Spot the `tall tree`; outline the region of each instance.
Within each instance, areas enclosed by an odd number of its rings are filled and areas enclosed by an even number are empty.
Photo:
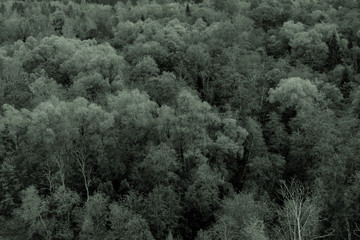
[[[14,166],[8,161],[5,161],[1,164],[0,169],[0,210],[1,214],[0,215],[7,217],[11,216],[12,211],[15,206],[17,205],[16,203],[18,192],[19,191],[21,186],[19,180],[17,176],[17,172]]]
[[[107,209],[109,204],[109,199],[102,194],[96,193],[95,195],[91,196],[85,204],[84,208],[85,214],[84,212],[83,220],[81,226],[80,239],[88,239],[99,240],[103,239],[107,236],[107,232],[108,216],[109,214]]]
[[[109,219],[111,226],[110,234],[109,240],[117,240],[121,235],[121,239],[128,240],[126,239],[141,240],[154,240],[153,236],[150,231],[148,224],[144,218],[140,215],[134,213],[125,207],[120,205],[116,203],[112,203],[109,207],[110,211]]]
[[[283,238],[288,239],[292,239],[296,240],[311,239],[323,238],[331,236],[332,232],[327,233],[324,235],[320,234],[321,223],[320,214],[322,209],[317,203],[316,197],[307,189],[300,184],[293,180],[289,185],[283,184],[280,192],[283,198],[284,202],[283,207],[278,210],[278,214],[281,225],[280,233]]]
[[[186,9],[186,15],[189,16],[191,15],[189,4],[187,2]]]
[[[44,199],[39,195],[38,190],[33,186],[31,186],[22,192],[22,203],[20,208],[16,210],[16,215],[25,222],[27,223],[28,229],[28,239],[38,238],[51,239],[51,233],[49,227],[50,223],[46,217],[49,209],[49,204],[48,200]]]
[[[348,98],[350,94],[351,88],[351,73],[348,67],[346,66],[343,71],[342,76],[341,83],[340,81],[340,86],[341,94],[342,92],[344,98]]]
[[[337,35],[334,31],[327,43],[328,49],[329,49],[327,61],[327,66],[328,70],[332,70],[335,66],[341,63],[341,57],[342,59],[340,46]]]

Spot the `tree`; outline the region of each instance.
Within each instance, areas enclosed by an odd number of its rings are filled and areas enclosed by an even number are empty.
[[[70,149],[72,148],[73,140],[72,134],[75,132],[75,126],[73,126],[69,120],[70,110],[67,103],[54,98],[48,101],[40,103],[30,114],[30,123],[28,126],[27,137],[32,140],[30,145],[34,152],[34,156],[38,156],[34,162],[29,161],[30,166],[41,159],[48,159],[51,163],[49,166],[56,172],[56,176],[58,179],[58,183],[65,188],[67,184],[67,179],[69,172]],[[41,145],[41,149],[37,148]]]
[[[49,209],[51,212],[51,217],[54,218],[51,226],[52,232],[52,237],[58,239],[62,239],[66,240],[74,239],[76,230],[73,226],[76,224],[74,220],[75,214],[75,209],[80,205],[80,199],[79,195],[75,192],[67,188],[66,189],[61,186],[58,187],[49,200]]]
[[[18,195],[21,185],[21,184],[17,175],[17,171],[13,165],[9,160],[6,160],[1,164],[0,169],[0,195],[1,199],[0,204],[0,211],[2,216],[6,217],[10,217],[12,213],[12,211],[17,205],[18,199]]]
[[[292,239],[296,240],[309,239],[322,238],[326,237],[331,236],[331,233],[327,233],[326,235],[322,236],[318,233],[321,227],[321,222],[320,218],[321,208],[317,203],[315,196],[310,193],[307,189],[298,183],[293,181],[288,185],[284,183],[281,187],[281,194],[283,198],[284,202],[283,207],[278,210],[278,215],[280,219],[281,227],[280,231],[282,236],[286,239]]]
[[[328,47],[325,42],[322,41],[322,35],[314,30],[308,30],[310,31],[301,32],[294,35],[290,41],[291,53],[292,58],[294,61],[298,60],[304,64],[307,64],[315,70],[319,71],[323,69],[325,63],[328,56],[329,51]]]
[[[110,88],[109,79],[104,79],[100,73],[96,73],[92,75],[91,76],[82,74],[80,74],[74,79],[74,83],[71,87],[70,91],[72,90],[74,98],[75,97],[83,97],[92,102],[93,102],[104,105],[106,101],[106,95],[110,90]]]
[[[191,15],[189,4],[187,2],[186,9],[186,15],[189,16]]]
[[[212,111],[211,107],[207,102],[203,102],[195,95],[186,90],[182,90],[178,95],[176,100],[175,115],[174,121],[170,129],[170,139],[172,140],[174,148],[179,155],[182,162],[182,173],[187,174],[191,173],[188,170],[198,165],[203,163],[203,154],[207,149],[212,141],[207,130],[207,129],[211,129],[211,126],[216,127],[220,122],[220,118],[216,113]]]
[[[287,20],[285,12],[282,5],[281,6],[279,2],[276,6],[270,4],[265,1],[264,2],[260,4],[251,10],[250,15],[254,20],[256,25],[262,28],[267,31],[271,28],[274,28],[278,26],[281,26],[283,22]],[[250,3],[252,3],[252,4],[256,3],[255,1]]]
[[[148,137],[147,134],[151,129],[154,123],[154,118],[157,107],[156,103],[150,100],[148,95],[143,93],[136,89],[131,91],[125,90],[119,92],[114,96],[108,96],[108,105],[110,109],[113,113],[115,120],[115,124],[120,131],[117,132],[122,135],[118,136],[123,142],[127,142],[133,144],[139,143],[143,138]]]
[[[53,78],[56,82],[64,86],[72,84],[67,73],[61,69],[60,65],[62,64],[74,54],[79,46],[80,41],[76,40],[66,40],[65,38],[56,36],[52,36],[43,38],[40,42],[34,44],[35,46],[31,49],[30,54],[26,55],[23,60],[23,66],[24,70],[28,73],[33,73],[39,70],[43,69],[46,73],[49,78]]]
[[[357,170],[351,178],[350,176],[350,182],[349,186],[346,187],[344,194],[344,201],[346,212],[345,210],[344,216],[348,235],[348,239],[351,239],[352,234],[353,235],[358,236],[358,231],[360,230],[358,226],[359,221],[360,217],[358,213],[359,207],[360,207],[358,203],[359,195],[357,190],[359,189],[360,179],[360,174]]]
[[[57,97],[60,99],[62,99],[64,95],[63,88],[62,90],[61,85],[57,84],[55,80],[46,76],[45,72],[44,70],[38,78],[37,75],[35,81],[32,82],[29,87],[33,96],[32,101],[34,106],[35,106],[50,99],[52,98],[50,97]]]
[[[332,33],[331,37],[327,43],[329,51],[328,54],[327,62],[327,66],[328,70],[332,70],[335,66],[341,63],[342,55],[341,57],[340,45],[338,42],[337,36],[335,32]]]
[[[269,97],[268,99],[271,104],[276,102],[280,103],[279,109],[282,113],[286,108],[294,108],[297,110],[301,110],[302,108],[306,108],[309,104],[313,104],[321,100],[322,97],[317,88],[315,84],[314,84],[309,80],[305,80],[298,77],[294,77],[290,78],[281,80],[276,88],[271,88],[269,91]]]
[[[96,193],[95,195],[91,196],[85,204],[84,209],[84,214],[83,219],[81,225],[80,239],[87,239],[100,240],[107,236],[108,232],[107,233],[108,212],[107,210],[109,202],[108,198],[102,194]]]
[[[240,239],[263,240],[269,239],[266,235],[264,225],[264,220],[268,212],[267,206],[264,203],[255,201],[251,194],[244,193],[240,193],[227,198],[222,202],[221,207],[216,217],[216,221],[211,228],[207,231],[210,236],[205,239],[214,239],[231,240]]]
[[[225,12],[226,13],[230,16],[235,16],[238,12],[240,8],[240,5],[238,1],[230,0],[226,0],[222,1],[218,0],[212,0],[212,5],[216,10]]]
[[[314,177],[317,167],[324,164],[324,160],[332,156],[336,151],[336,146],[339,142],[338,131],[334,113],[326,107],[323,94],[319,92],[316,86],[308,80],[304,80],[300,78],[288,78],[280,81],[278,87],[269,91],[269,98],[270,102],[282,102],[278,109],[282,115],[281,121],[284,125],[283,129],[279,129],[278,133],[281,141],[286,145],[283,149],[287,164],[286,165],[285,174],[292,176],[294,174],[303,180],[307,180],[310,176]],[[283,130],[288,134],[284,135]]]
[[[127,50],[125,53],[125,60],[131,64],[133,66],[134,66],[142,61],[141,60],[152,57],[151,58],[156,61],[157,66],[161,68],[161,66],[168,64],[166,61],[169,61],[169,53],[165,46],[161,45],[158,41],[152,41],[154,40],[143,43],[139,42],[139,43],[130,44],[127,48]],[[153,31],[157,31],[157,29],[153,29]],[[152,36],[148,36],[152,38],[154,37]],[[121,37],[121,39],[123,38],[125,37]],[[131,36],[130,34],[129,39]]]
[[[343,71],[341,80],[340,84],[340,88],[341,92],[342,93],[344,98],[348,98],[350,94],[351,88],[351,75],[349,68],[346,66]]]
[[[75,33],[76,37],[80,38],[82,40],[91,39],[95,37],[96,29],[97,27],[95,23],[85,12],[81,12],[79,15],[75,16],[75,20],[76,24],[74,24],[73,29]]]
[[[282,176],[284,172],[286,162],[284,157],[280,155],[272,154],[267,155],[269,156],[255,156],[254,158],[250,159],[247,165],[248,169],[248,173],[246,177],[246,184],[247,188],[256,190],[261,193],[263,189],[267,190],[269,194],[272,194],[275,188],[275,185]]]
[[[47,215],[49,210],[48,201],[40,197],[37,190],[34,186],[31,186],[22,192],[22,198],[21,196],[22,202],[21,207],[16,211],[16,215],[20,217],[24,221],[28,224],[28,238],[38,237],[48,239],[50,239],[51,233],[49,227],[50,223],[48,222]]]
[[[29,81],[30,83],[29,75],[25,73],[19,60],[15,58],[6,57],[1,59],[1,82],[2,88],[0,91],[0,99],[5,103],[13,105],[17,108],[21,108],[28,107],[30,101],[33,96],[31,91],[29,87]]]
[[[210,73],[211,59],[209,54],[207,50],[201,45],[190,45],[186,51],[184,58],[185,64],[186,69],[179,74],[182,74],[187,82],[198,91],[205,100],[210,99],[209,96],[211,96],[211,88],[209,78]]]
[[[85,74],[92,75],[96,73],[100,74],[104,79],[108,79],[110,84],[117,76],[123,76],[123,72],[125,64],[122,57],[117,54],[114,48],[113,48],[107,43],[97,45],[95,41],[82,41],[76,40],[73,44],[78,45],[78,49],[66,59],[63,63],[61,67],[61,71],[66,72],[71,78],[78,76],[81,72]]]
[[[61,11],[58,11],[52,14],[52,24],[54,28],[54,31],[60,35],[63,35],[63,28],[65,21],[65,13]]]
[[[352,65],[354,70],[354,74],[360,74],[360,49],[359,47],[355,47],[351,49],[352,51]]]
[[[215,217],[215,212],[219,209],[221,201],[220,198],[220,190],[224,183],[221,178],[220,174],[211,169],[211,167],[206,163],[202,163],[196,170],[193,175],[193,179],[185,194],[186,208],[186,216],[193,236],[203,227],[207,227],[214,221]]]
[[[8,157],[11,162],[11,164],[15,164],[14,167],[17,167],[16,161],[12,162],[12,160],[16,160],[16,157],[21,151],[25,143],[26,145],[26,134],[27,128],[30,122],[30,112],[26,109],[18,110],[12,106],[7,104],[2,105],[3,111],[3,115],[0,119],[0,130],[2,134],[3,145],[5,152],[5,156],[3,153],[2,156],[3,158]],[[10,158],[14,156],[15,158]]]
[[[0,7],[0,12],[1,14],[5,14],[6,12],[6,7],[4,3],[2,3]]]
[[[143,86],[153,101],[157,102],[160,106],[164,105],[173,106],[175,102],[178,93],[180,89],[178,78],[177,80],[175,74],[168,72],[163,72],[161,75],[147,79],[147,80]]]
[[[352,102],[352,111],[356,116],[356,117],[360,118],[360,90],[358,87],[355,92],[354,90],[354,98]]]
[[[92,183],[92,177],[93,169],[99,162],[105,158],[103,152],[108,143],[114,123],[114,119],[113,115],[107,112],[99,106],[79,97],[74,100],[70,105],[71,113],[68,117],[68,121],[71,121],[73,127],[75,128],[73,134],[73,147],[69,150],[72,157],[76,164],[75,164],[80,171],[86,192],[87,200],[89,197],[89,189]]]
[[[144,204],[144,208],[142,214],[149,224],[150,229],[156,239],[165,239],[167,235],[169,230],[173,230],[177,228],[179,224],[180,215],[181,211],[180,198],[178,194],[170,187],[158,185],[149,194],[145,200]]]
[[[134,83],[132,84],[144,85],[147,81],[149,79],[158,75],[160,71],[157,64],[153,58],[149,56],[146,56],[138,62],[134,68],[132,70],[130,74],[130,80]]]
[[[133,239],[134,240],[152,240],[154,239],[149,229],[148,224],[142,216],[134,213],[124,206],[120,205],[116,203],[112,203],[109,207],[110,211],[109,217],[109,221],[111,225],[110,235],[109,239],[113,239],[114,240],[118,239],[127,240]]]
[[[179,170],[179,163],[176,157],[176,152],[165,144],[163,144],[154,147],[150,147],[149,151],[142,162],[139,165],[138,170],[136,176],[140,181],[139,188],[143,189],[148,191],[155,187],[160,185],[169,186],[176,186],[176,184],[179,179],[177,173]]]

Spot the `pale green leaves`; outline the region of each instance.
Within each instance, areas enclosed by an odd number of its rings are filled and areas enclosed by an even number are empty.
[[[328,54],[328,47],[325,42],[322,41],[322,35],[314,30],[310,30],[306,32],[300,32],[296,34],[290,41],[290,45],[292,49],[291,51],[293,59],[298,59],[303,63],[308,65],[312,67],[316,70],[320,70],[323,66]]]
[[[142,216],[134,213],[125,207],[115,203],[109,205],[110,213],[109,219],[111,223],[111,230],[109,239],[113,240],[117,239],[124,240],[152,240],[154,239],[149,229],[148,223],[146,221]]]
[[[176,152],[164,144],[162,144],[156,147],[151,147],[148,153],[144,159],[139,166],[139,173],[142,177],[142,180],[147,183],[143,185],[153,186],[156,186],[161,184],[166,185],[174,185],[179,178],[176,173],[179,169],[179,164],[176,157]]]
[[[47,223],[45,221],[45,215],[47,214],[49,206],[47,201],[43,199],[39,196],[38,192],[34,186],[30,186],[25,190],[23,192],[22,200],[22,204],[20,208],[16,213],[19,217],[29,224],[30,236],[37,233],[43,236],[48,236],[49,234],[47,227]]]
[[[157,104],[149,99],[148,95],[140,93],[140,90],[133,90],[131,91],[120,91],[117,95],[113,96],[109,96],[108,101],[109,107],[113,112],[115,119],[119,120],[119,123],[126,126],[132,126],[138,128],[149,126],[153,121],[155,111],[156,113]]]
[[[278,85],[275,89],[270,89],[269,94],[269,99],[270,103],[278,102],[280,103],[280,107],[283,111],[286,108],[293,107],[296,109],[300,109],[314,104],[318,101],[320,101],[322,97],[319,93],[315,84],[314,84],[308,80],[305,80],[298,77],[294,77],[286,79],[282,79]]]

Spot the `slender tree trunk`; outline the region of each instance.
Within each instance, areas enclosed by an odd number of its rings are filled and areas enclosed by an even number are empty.
[[[301,229],[300,217],[298,215],[297,220],[297,226],[298,240],[302,240]]]
[[[89,188],[90,180],[88,180],[86,175],[85,168],[84,170],[83,168],[82,173],[84,179],[84,183],[87,195],[87,201],[89,198]]]
[[[56,162],[59,168],[59,173],[62,185],[64,188],[64,189],[66,188],[65,183],[65,165],[64,158],[58,154],[58,156],[56,158]]]
[[[87,171],[87,167],[88,163],[87,156],[85,156],[81,150],[80,151],[76,151],[74,152],[76,160],[80,168],[80,171],[82,175],[84,180],[84,184],[86,191],[87,196],[87,200],[88,200],[90,195],[89,193],[89,189],[91,178],[90,180],[91,170]]]
[[[51,196],[53,189],[53,177],[54,179],[52,172],[51,166],[49,160],[46,160],[46,164],[45,167],[46,167],[44,175],[45,175],[47,182],[48,180],[49,188],[49,192]]]
[[[51,239],[51,235],[50,237],[48,230],[44,221],[42,217],[41,218],[41,214],[39,217],[45,231],[46,235],[46,239],[49,240]]]
[[[348,218],[346,218],[346,225],[347,235],[347,239],[350,240],[352,239],[352,235],[349,220],[348,222]]]

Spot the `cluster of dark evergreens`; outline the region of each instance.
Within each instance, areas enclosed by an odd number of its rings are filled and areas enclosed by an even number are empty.
[[[68,240],[72,239],[109,240],[191,239],[202,240],[265,240],[355,239],[360,236],[360,4],[357,0],[207,0],[190,2],[170,0],[119,1],[115,0],[28,0],[22,1],[2,0],[0,7],[0,239]]]

